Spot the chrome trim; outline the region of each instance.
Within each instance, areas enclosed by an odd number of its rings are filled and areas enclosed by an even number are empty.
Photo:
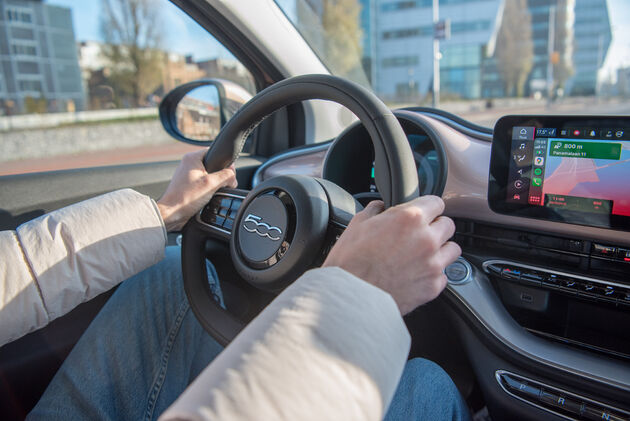
[[[308,154],[315,153],[325,150],[330,146],[331,142],[326,142],[322,144],[317,144],[297,150],[289,150],[275,155],[258,167],[253,176],[252,181],[252,188],[254,188],[262,181],[262,172],[268,167],[284,160]]]
[[[508,375],[520,381],[526,381],[526,382],[548,390],[557,394],[571,397],[582,402],[588,402],[605,409],[617,412],[620,415],[625,416],[629,416],[630,414],[626,411],[610,405],[602,403],[562,389],[551,386],[545,384],[513,373],[505,370],[496,370],[495,374],[495,378],[503,391],[509,395],[519,400],[542,410],[572,421],[578,421],[582,416],[576,413],[576,418],[560,413],[548,408],[535,403],[513,393],[506,388],[501,381],[500,375]]]
[[[196,220],[201,224],[223,233],[226,234],[231,235],[232,232],[219,227],[214,226],[205,222],[201,219],[201,215],[205,207],[205,205],[196,215]],[[245,200],[246,196],[243,196],[231,193],[221,193],[214,194],[210,200],[216,196],[225,196]]]
[[[261,226],[265,227],[269,231],[273,230],[278,231],[281,236],[283,231],[278,227],[274,226],[270,226],[269,224],[262,222],[258,222],[262,220],[260,216],[250,213],[245,219],[242,226],[245,230],[251,233],[254,233],[261,237],[266,237],[273,241],[277,241],[280,240],[280,237],[273,237],[268,233],[263,233],[259,232],[257,228],[251,229],[246,226],[245,223],[250,222],[256,225],[256,227]]]
[[[458,259],[454,262],[450,264],[458,263],[457,262],[461,263],[465,266],[467,270],[467,274],[466,275],[462,280],[458,281],[454,281],[450,280],[447,275],[448,282],[449,284],[454,285],[460,285],[465,284],[471,281],[472,280],[472,276],[473,270],[471,265],[466,259],[462,257],[458,257]],[[445,268],[445,272],[446,274],[446,270]]]
[[[613,286],[630,289],[630,285],[626,284],[621,284],[614,282],[568,273],[529,265],[500,259],[492,259],[483,262],[482,267],[487,274],[491,272],[486,268],[490,265],[495,264],[502,264],[515,266],[523,268],[558,275],[572,278],[600,284],[608,286]]]

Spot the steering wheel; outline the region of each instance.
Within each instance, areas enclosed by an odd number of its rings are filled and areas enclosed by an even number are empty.
[[[253,286],[268,291],[278,292],[300,276],[304,271],[321,263],[354,214],[362,208],[348,192],[331,182],[321,179],[297,175],[275,177],[265,181],[252,190],[220,189],[198,215],[184,226],[182,244],[182,265],[185,290],[193,312],[206,331],[225,347],[245,325],[214,300],[208,284],[205,262],[205,243],[211,238],[229,242],[231,258],[238,273]],[[386,105],[372,93],[359,85],[344,79],[328,75],[305,75],[286,79],[263,90],[242,107],[223,127],[203,159],[207,172],[222,170],[236,160],[249,134],[268,116],[282,107],[305,100],[320,99],[336,102],[351,110],[366,128],[374,145],[376,184],[387,207],[409,201],[418,196],[418,177],[411,149],[399,122]]]

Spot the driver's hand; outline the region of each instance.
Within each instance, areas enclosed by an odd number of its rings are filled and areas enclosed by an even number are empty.
[[[455,242],[446,241],[455,233],[455,225],[451,219],[441,215],[444,209],[444,202],[438,196],[422,196],[410,202],[384,210],[384,204],[380,201],[373,201],[362,211],[356,215],[330,252],[323,266],[337,266],[388,292],[396,302],[402,315],[407,314],[415,308],[436,298],[446,286],[447,279],[443,271],[450,263],[454,262],[461,253],[461,249]]]
[[[158,207],[165,224],[167,231],[179,231],[191,217],[205,205],[219,188],[226,187],[237,188],[235,169],[233,165],[220,171],[210,174],[206,172],[203,163],[203,159],[208,149],[204,149],[184,155],[174,174],[172,179],[164,194],[157,202]]]

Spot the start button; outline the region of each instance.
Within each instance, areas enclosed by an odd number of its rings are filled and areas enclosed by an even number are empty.
[[[472,269],[469,263],[463,258],[459,257],[457,260],[448,266],[446,268],[444,272],[448,278],[448,282],[452,284],[463,284],[470,281],[472,273]]]

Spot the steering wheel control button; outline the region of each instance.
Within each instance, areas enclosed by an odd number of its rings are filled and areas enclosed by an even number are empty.
[[[263,263],[275,256],[282,246],[286,233],[288,221],[288,216],[283,202],[273,194],[263,194],[251,201],[243,213],[238,223],[238,245],[245,260],[249,263]],[[269,262],[270,265],[276,262]]]
[[[231,230],[235,217],[236,209],[233,214],[231,209],[237,204],[236,210],[242,201],[243,200],[229,197],[219,193],[214,196],[210,201],[202,210],[200,216],[201,221],[214,227],[227,230]]]
[[[456,285],[460,285],[468,282],[471,280],[472,272],[472,268],[468,262],[464,258],[460,257],[457,260],[445,268],[444,272],[447,277],[450,284]]]

